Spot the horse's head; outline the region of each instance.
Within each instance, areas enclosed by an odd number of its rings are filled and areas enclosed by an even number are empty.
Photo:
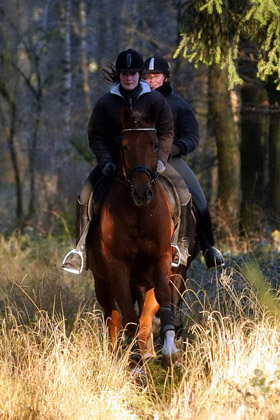
[[[121,152],[121,163],[124,177],[131,187],[133,200],[139,206],[148,204],[152,198],[153,194],[152,190],[152,186],[155,181],[157,176],[156,171],[157,158],[159,145],[158,139],[155,128],[155,107],[151,106],[146,116],[138,112],[134,112],[127,108],[124,108],[121,113],[121,118],[123,129]]]

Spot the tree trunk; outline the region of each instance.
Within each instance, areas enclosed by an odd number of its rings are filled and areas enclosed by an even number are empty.
[[[274,77],[270,77],[267,86],[267,91],[269,96],[270,108],[270,115],[269,138],[269,177],[270,205],[275,212],[279,217],[280,209],[280,185],[279,187],[280,179],[280,104],[280,91],[275,89]]]
[[[10,131],[7,142],[10,153],[15,179],[16,187],[16,212],[17,226],[22,227],[23,219],[23,211],[22,190],[22,184],[21,182],[19,166],[17,153],[15,147],[14,138],[15,134],[16,112],[16,108],[14,104],[10,104],[11,106],[11,112]]]
[[[88,69],[87,48],[87,20],[84,0],[82,0],[80,4],[80,10],[81,32],[81,57],[82,55],[81,63],[83,79],[83,88],[87,118],[87,120],[90,118],[91,110],[90,92],[89,79]]]
[[[234,121],[230,100],[230,94],[228,88],[228,73],[226,67],[222,70],[217,66],[213,65],[210,70],[209,79],[210,105],[210,111],[213,119],[214,133],[216,138],[218,159],[219,185],[219,203],[224,221],[224,226],[221,226],[223,235],[230,236],[230,240],[239,234],[240,201],[241,203],[240,175],[240,161],[239,138]]]
[[[36,114],[33,133],[31,142],[29,150],[29,179],[30,189],[29,202],[27,220],[30,220],[33,216],[35,212],[36,207],[35,202],[35,188],[36,170],[37,150],[37,146],[39,135],[39,127],[41,118],[42,102],[42,92],[40,88],[37,98],[36,96],[37,103],[36,110]]]
[[[241,92],[242,102],[241,137],[241,178],[243,198],[242,203],[242,221],[245,227],[252,227],[252,207],[256,204],[261,204],[266,197],[264,197],[265,191],[265,184],[266,180],[265,171],[266,143],[268,123],[267,125],[268,116],[267,109],[261,106],[268,101],[266,91],[255,86],[243,87]]]
[[[17,226],[22,227],[23,219],[23,209],[22,190],[22,186],[20,174],[20,166],[18,161],[18,157],[15,146],[15,131],[17,116],[17,112],[16,105],[5,85],[0,80],[0,92],[3,97],[7,102],[10,108],[10,122],[8,134],[7,139],[8,150],[9,150],[11,160],[14,174],[16,187],[16,214]]]
[[[71,96],[72,79],[71,66],[71,0],[64,0],[64,7],[62,7],[62,15],[63,19],[62,26],[62,33],[64,41],[64,45],[65,49],[64,54],[63,68],[64,80],[64,86],[62,98],[63,109],[64,123],[64,141],[66,142],[70,140],[71,134]]]
[[[270,164],[270,190],[271,202],[272,208],[279,217],[280,211],[280,108],[278,105],[278,110],[275,110],[275,113],[272,113],[270,119],[270,130],[269,134],[270,154],[269,152],[270,158],[269,160]]]

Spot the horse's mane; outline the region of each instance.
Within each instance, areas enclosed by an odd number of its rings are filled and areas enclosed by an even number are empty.
[[[121,119],[123,127],[136,127],[138,123],[153,124],[155,121],[155,108],[152,104],[148,110],[144,112],[143,110],[132,110],[127,106],[123,107],[121,111]]]

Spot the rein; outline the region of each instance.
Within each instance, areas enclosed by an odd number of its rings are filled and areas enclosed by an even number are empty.
[[[122,130],[122,133],[134,131],[152,131],[156,133],[157,133],[157,130],[154,128],[130,128]]]
[[[133,191],[134,187],[134,186],[131,180],[132,175],[134,172],[141,173],[145,173],[148,177],[150,181],[150,185],[152,186],[154,184],[158,177],[158,172],[157,174],[156,169],[152,170],[148,167],[143,165],[137,165],[133,167],[129,174],[128,172],[125,161],[124,150],[125,149],[121,148],[123,161],[125,178],[125,182],[118,178],[119,181],[124,182],[128,184]],[[157,129],[150,127],[146,128],[130,128],[124,129],[122,130],[122,134],[126,132],[143,131],[148,131],[157,133]]]

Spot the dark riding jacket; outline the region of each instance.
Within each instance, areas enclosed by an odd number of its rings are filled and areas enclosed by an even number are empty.
[[[115,84],[108,93],[102,96],[97,102],[93,110],[88,126],[88,132],[89,144],[96,157],[98,163],[101,167],[109,162],[117,163],[118,159],[121,142],[122,129],[120,113],[123,107],[129,105],[133,110],[145,113],[153,103],[155,107],[156,115],[156,122],[155,126],[159,140],[158,160],[159,159],[166,163],[171,150],[174,133],[174,126],[173,117],[170,108],[165,99],[160,93],[151,90],[149,84],[141,80],[139,92],[132,104],[128,102],[126,98],[121,92],[119,83]]]
[[[173,93],[171,86],[169,82],[164,82],[163,85],[156,89],[156,91],[160,92],[166,99],[171,109],[173,115],[174,123],[174,144],[178,146],[180,150],[180,155],[185,155],[191,153],[198,146],[199,142],[199,125],[194,113],[191,107],[185,100]]]

